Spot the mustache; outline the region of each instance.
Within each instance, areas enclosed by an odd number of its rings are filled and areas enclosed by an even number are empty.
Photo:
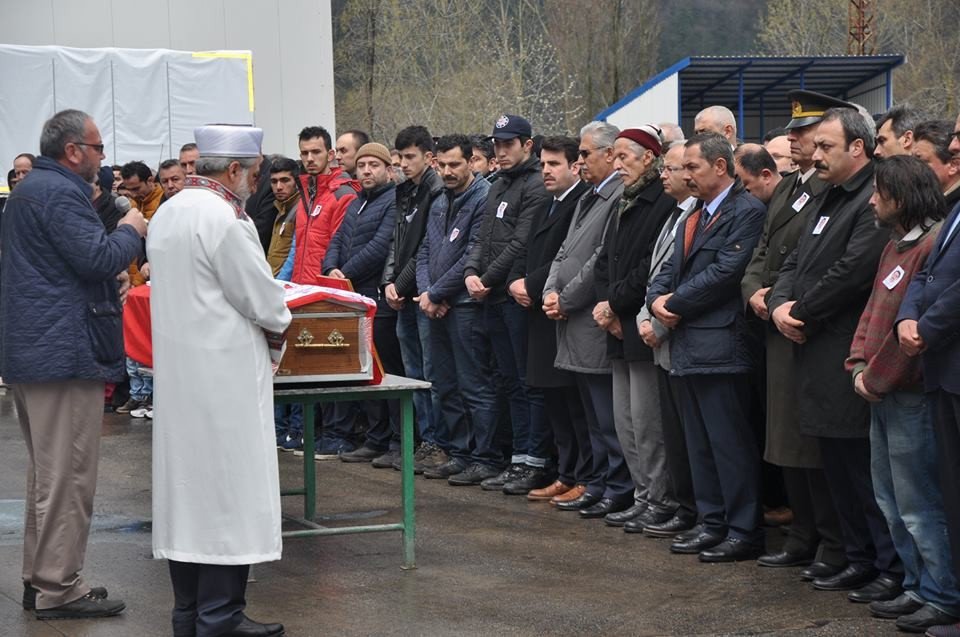
[[[818,170],[822,170],[824,171],[828,170],[828,166],[822,162],[815,162],[814,167]]]

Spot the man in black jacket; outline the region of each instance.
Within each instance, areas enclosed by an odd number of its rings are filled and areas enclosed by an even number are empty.
[[[400,167],[407,179],[396,187],[397,220],[384,271],[384,291],[387,302],[397,313],[397,333],[406,377],[422,380],[432,377],[430,349],[429,318],[421,311],[415,299],[418,295],[416,276],[417,254],[425,233],[426,223],[433,200],[443,192],[443,180],[430,166],[434,156],[434,141],[428,130],[422,126],[411,126],[399,131],[394,144],[400,156]],[[415,455],[415,469],[419,474],[423,469],[447,462],[447,457],[437,444],[436,419],[429,390],[418,390],[413,398],[421,443]],[[395,458],[387,458],[396,469],[400,469],[400,457],[397,453]]]
[[[508,291],[515,301],[527,310],[528,344],[526,367],[526,385],[543,391],[545,415],[551,427],[559,457],[557,471],[550,467],[524,466],[518,477],[504,485],[503,492],[509,495],[524,495],[550,485],[556,476],[564,485],[573,485],[591,460],[589,453],[582,454],[580,437],[589,449],[585,411],[572,373],[554,367],[557,351],[557,326],[543,311],[543,291],[552,263],[566,236],[577,202],[588,188],[588,184],[579,179],[579,146],[577,140],[567,137],[546,137],[541,146],[541,163],[545,189],[553,195],[550,207],[539,211],[533,222],[527,243],[515,263],[509,279]],[[549,500],[553,496],[530,494],[531,499]]]
[[[850,108],[832,108],[825,112],[815,135],[814,161],[819,178],[831,185],[799,239],[798,245],[782,266],[767,305],[773,323],[784,336],[795,343],[794,369],[798,396],[798,416],[802,434],[817,437],[827,483],[836,506],[849,566],[839,573],[814,579],[814,587],[821,590],[855,590],[849,594],[851,601],[866,602],[890,600],[900,595],[903,569],[892,542],[887,525],[875,499],[871,477],[869,408],[855,392],[843,365],[873,284],[882,251],[890,233],[875,226],[875,215],[869,201],[873,191],[874,124],[869,115]]]
[[[550,204],[550,197],[544,187],[538,159],[533,154],[532,130],[528,120],[516,115],[503,115],[496,121],[492,136],[500,167],[500,178],[492,185],[487,198],[484,220],[464,270],[465,283],[471,298],[484,300],[487,334],[510,407],[510,416],[513,432],[513,445],[510,466],[483,486],[488,489],[499,490],[521,472],[524,465],[540,468],[546,467],[553,452],[549,429],[543,419],[543,397],[541,391],[525,387],[526,365],[526,311],[506,294],[506,280],[526,241],[534,218]],[[495,476],[478,474],[469,470],[455,477],[457,484],[477,484]]]

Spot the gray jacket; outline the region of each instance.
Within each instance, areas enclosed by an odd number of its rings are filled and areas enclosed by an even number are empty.
[[[681,226],[694,209],[697,200],[691,196],[678,205],[684,209],[673,223],[669,219],[662,229],[658,237],[653,251],[649,276],[649,282],[656,277],[664,263],[669,260],[674,250],[674,244],[677,228]],[[668,371],[670,367],[670,346],[669,342],[670,330],[650,313],[649,308],[645,305],[638,314],[636,319],[638,328],[643,321],[649,320],[656,336],[660,343],[657,347],[653,348],[653,360],[656,365]]]
[[[591,314],[598,300],[594,283],[594,267],[611,214],[616,208],[623,191],[623,184],[615,174],[597,194],[591,189],[578,202],[565,240],[553,262],[544,289],[544,297],[551,292],[558,292],[560,308],[569,318],[557,322],[557,348],[555,367],[579,373],[610,373],[611,366],[606,354],[606,333],[597,326]]]

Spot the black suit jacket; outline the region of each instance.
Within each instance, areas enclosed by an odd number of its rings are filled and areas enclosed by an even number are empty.
[[[534,387],[552,387],[573,385],[573,379],[569,372],[557,369],[553,365],[557,353],[556,324],[542,312],[542,299],[544,287],[553,261],[567,235],[577,202],[591,188],[588,183],[580,181],[555,208],[550,215],[550,204],[545,208],[538,210],[533,220],[527,241],[515,261],[507,283],[524,278],[526,290],[532,302],[528,313],[528,349],[526,383]]]

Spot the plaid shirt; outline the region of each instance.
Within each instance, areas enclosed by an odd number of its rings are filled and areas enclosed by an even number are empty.
[[[900,349],[895,327],[895,319],[912,277],[923,267],[941,227],[940,221],[925,231],[918,225],[899,240],[891,240],[883,251],[871,295],[860,319],[845,366],[854,379],[862,372],[864,386],[870,393],[881,396],[897,390],[922,391],[920,357],[908,357]]]

